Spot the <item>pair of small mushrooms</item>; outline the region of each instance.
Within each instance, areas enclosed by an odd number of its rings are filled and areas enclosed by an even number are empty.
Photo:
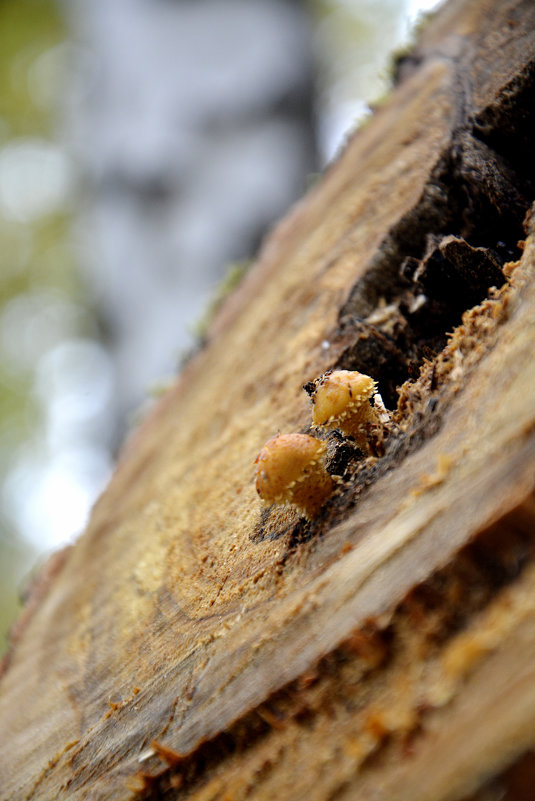
[[[277,435],[268,440],[256,458],[256,489],[261,499],[269,504],[288,504],[294,506],[305,517],[310,520],[316,517],[334,488],[334,478],[326,471],[325,462],[327,443],[305,434],[292,433]],[[376,382],[371,378],[358,372],[340,370],[328,372],[304,387],[310,395],[312,404],[312,419],[314,426],[329,429],[338,429],[345,435],[353,438],[360,450],[367,454],[371,452],[370,440],[372,433],[382,427],[379,409],[370,402],[376,394]]]

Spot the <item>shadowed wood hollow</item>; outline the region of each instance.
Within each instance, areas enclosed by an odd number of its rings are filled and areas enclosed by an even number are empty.
[[[207,343],[128,442],[111,483],[94,508],[89,527],[76,544],[53,558],[36,583],[14,632],[0,681],[0,799],[112,801],[137,798],[235,801],[254,799],[445,801],[523,800],[535,781],[535,287],[535,170],[532,153],[535,136],[535,4],[529,0],[451,0],[425,27],[415,48],[398,61],[395,90],[313,189],[268,238],[257,263],[214,320]],[[266,441],[278,432],[312,434],[325,441],[327,470],[336,477],[332,494],[311,522],[289,506],[262,504],[255,491],[255,458]],[[305,386],[328,370],[357,370],[373,377],[391,416],[381,448],[367,457],[340,431],[314,430]]]

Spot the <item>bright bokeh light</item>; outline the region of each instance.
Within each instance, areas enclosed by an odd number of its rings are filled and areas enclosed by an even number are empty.
[[[0,355],[5,367],[13,374],[27,373],[34,370],[40,359],[56,345],[64,341],[66,337],[74,335],[85,320],[87,315],[84,309],[68,297],[65,293],[53,288],[36,288],[15,296],[8,301],[0,313]]]
[[[409,27],[419,20],[417,19],[423,14],[431,12],[438,8],[445,0],[409,0],[408,15],[408,23]]]
[[[54,111],[58,106],[58,88],[64,84],[66,75],[72,68],[78,55],[73,45],[67,42],[63,42],[55,46],[48,48],[31,61],[26,78],[30,95],[35,104],[46,111],[50,110]]]
[[[323,15],[316,32],[317,49],[325,74],[319,100],[318,132],[320,156],[325,164],[335,157],[349,136],[371,112],[371,106],[390,90],[389,68],[392,52],[405,46],[411,39],[413,30],[423,15],[436,9],[443,0],[334,0],[326,4],[330,12]]]
[[[112,467],[107,443],[109,439],[109,418],[107,413],[113,391],[113,372],[108,354],[96,341],[78,339],[61,341],[42,355],[37,364],[34,393],[44,419],[44,427],[40,436],[36,436],[20,451],[18,459],[9,473],[3,489],[3,506],[26,540],[39,550],[46,551],[72,540],[86,525],[92,504],[108,478]],[[47,317],[46,304],[40,311]],[[47,315],[54,317],[52,308]],[[36,299],[28,297],[28,303]]]
[[[42,216],[61,210],[67,198],[71,183],[71,175],[69,161],[64,151],[53,143],[37,139],[17,139],[11,141],[0,150],[0,207],[5,218],[23,222],[31,222]]]
[[[44,355],[38,363],[35,390],[41,405],[45,410],[48,430],[54,435],[52,444],[57,447],[61,442],[62,436],[68,440],[84,427],[90,426],[105,414],[113,393],[113,369],[107,352],[97,342],[89,340],[66,340]]]
[[[66,448],[52,455],[46,448],[40,451],[34,448],[28,448],[22,451],[16,464],[9,474],[3,489],[3,504],[7,514],[15,521],[22,531],[26,540],[40,552],[48,552],[73,540],[83,529],[87,522],[92,504],[106,482],[111,472],[111,464],[107,450],[77,445],[73,448]]]

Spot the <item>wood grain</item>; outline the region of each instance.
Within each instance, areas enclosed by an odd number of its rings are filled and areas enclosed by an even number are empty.
[[[236,799],[247,798],[386,798],[443,801],[463,798],[535,745],[534,710],[535,601],[533,576],[535,463],[535,233],[529,221],[522,253],[515,239],[534,179],[515,162],[532,130],[532,112],[520,113],[518,104],[532,78],[535,49],[535,5],[519,0],[452,0],[428,26],[416,50],[402,66],[400,84],[318,184],[267,240],[256,266],[214,322],[207,346],[187,365],[177,383],[129,440],[109,488],[96,504],[86,533],[57,562],[19,625],[0,682],[0,797],[8,799],[122,799],[151,792],[154,798]],[[423,265],[431,237],[453,235],[485,246],[495,227],[511,240],[503,287],[488,291],[449,328],[424,336],[415,321],[400,374],[407,373],[384,457],[345,461],[344,481],[317,521],[305,525],[291,510],[263,509],[254,490],[254,458],[266,439],[278,431],[309,431],[311,413],[301,385],[345,360],[362,358],[362,325],[402,308],[408,287],[398,272],[407,257]],[[449,316],[439,296],[424,325]],[[477,559],[494,555],[494,570],[481,570]],[[153,748],[154,740],[173,751]]]

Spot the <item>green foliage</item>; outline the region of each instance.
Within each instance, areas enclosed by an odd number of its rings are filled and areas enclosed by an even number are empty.
[[[35,135],[48,133],[50,127],[49,110],[38,106],[32,93],[32,70],[36,69],[37,59],[48,50],[62,41],[64,37],[64,31],[55,4],[47,0],[4,0],[0,5],[1,22],[0,29],[0,113],[4,127],[3,138],[30,134]]]
[[[51,67],[58,61],[56,55],[65,39],[65,31],[56,3],[49,0],[3,0],[0,4],[0,157],[6,165],[11,146],[27,143],[49,143],[53,141],[55,117],[60,100]],[[0,181],[0,335],[7,336],[2,326],[11,304],[38,290],[51,290],[71,299],[80,294],[68,241],[69,219],[62,211],[17,217],[16,213],[11,214],[3,202],[3,187]],[[16,340],[8,359],[4,340],[0,337],[0,480],[4,480],[12,467],[23,444],[33,437],[40,424],[40,409],[32,393],[35,366],[13,355]],[[15,522],[2,513],[0,517],[0,653],[5,647],[5,632],[18,611],[18,585],[36,557],[33,548],[20,538]]]

